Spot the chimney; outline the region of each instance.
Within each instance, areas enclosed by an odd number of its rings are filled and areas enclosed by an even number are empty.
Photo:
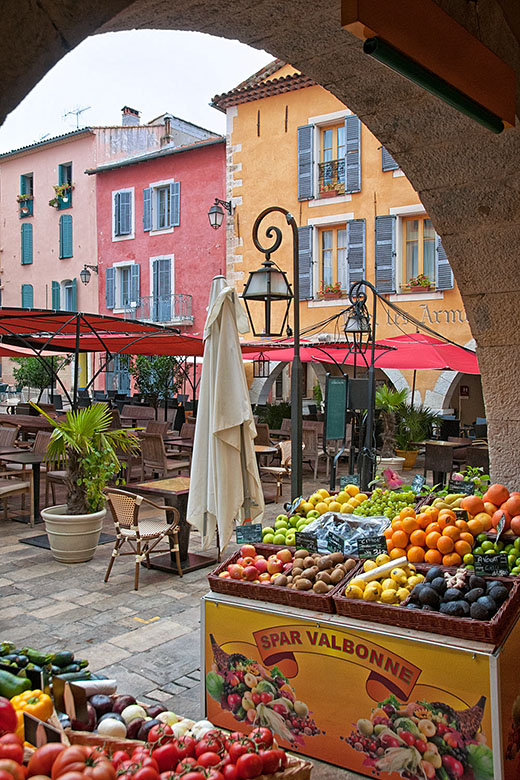
[[[173,118],[172,115],[166,114],[164,118],[164,134],[160,140],[161,146],[165,146],[171,144],[174,140],[174,136],[173,138],[172,131],[171,122]]]
[[[140,124],[140,113],[136,110],[127,106],[125,106],[121,109],[122,113],[122,126],[135,126]]]

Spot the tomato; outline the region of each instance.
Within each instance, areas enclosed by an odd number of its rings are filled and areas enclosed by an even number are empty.
[[[130,761],[130,757],[126,750],[118,750],[113,753],[111,760],[113,765],[117,770],[123,761]]]
[[[268,728],[262,727],[257,727],[250,733],[249,738],[253,740],[257,745],[264,747],[270,747],[273,743],[273,735],[272,731]]]
[[[23,746],[23,741],[17,734],[13,733],[6,733],[0,737],[0,744],[4,744],[13,743]]]
[[[9,742],[5,743],[0,743],[0,759],[10,759],[20,764],[23,762],[24,750],[22,746],[18,743],[14,742]]]
[[[261,702],[265,704],[270,703],[273,699],[273,695],[269,693],[265,692],[264,692],[260,694]]]
[[[182,776],[182,780],[206,780],[206,775],[201,771],[193,770],[195,771],[190,771]]]
[[[175,769],[175,773],[179,774],[197,765],[196,759],[192,757],[187,757],[180,761],[177,765]]]
[[[30,759],[28,765],[28,778],[37,775],[50,775],[52,767],[58,755],[66,749],[65,745],[61,743],[50,742],[37,749]]]
[[[138,763],[143,767],[149,767],[154,769],[159,774],[159,767],[157,761],[151,756],[147,754],[147,755],[140,759]]]
[[[259,751],[259,755],[262,761],[262,772],[265,774],[273,774],[279,769],[280,763],[280,758],[276,750],[261,750]]]
[[[147,736],[147,743],[154,743],[159,742],[162,744],[167,741],[171,741],[174,737],[173,729],[167,724],[157,724],[150,729]]]
[[[85,780],[84,776],[82,772],[74,771],[69,771],[71,772],[66,772],[62,775],[60,776],[60,780],[63,778],[63,780]]]
[[[256,745],[251,739],[245,738],[240,741],[234,742],[230,747],[228,752],[231,759],[233,763],[237,763],[239,757],[240,757],[244,754],[249,753],[256,752]]]
[[[157,770],[150,766],[143,766],[138,769],[133,775],[133,780],[159,780],[159,774]]]
[[[10,759],[0,759],[0,770],[2,770],[10,775],[10,780],[14,777],[14,780],[25,780],[25,775],[22,766],[18,763]]]
[[[220,754],[224,749],[224,745],[222,740],[219,736],[213,735],[212,736],[206,735],[196,744],[195,753],[196,758],[206,752],[212,752]]]
[[[279,748],[276,748],[278,749],[272,751],[274,752],[278,755],[280,763],[280,769],[284,769],[287,765],[287,755],[283,749]]]
[[[31,776],[36,779],[34,780],[50,780],[50,777],[46,775],[35,775]]]
[[[208,775],[208,780],[225,780],[224,776],[223,775],[220,771],[216,769],[212,769]]]
[[[179,753],[176,744],[172,742],[168,742],[153,750],[152,757],[157,763],[159,772],[165,772],[163,771],[173,770],[179,758]]]
[[[220,765],[221,760],[219,755],[217,753],[208,751],[208,752],[203,753],[197,757],[197,764],[202,767],[206,768],[215,766]]]
[[[222,773],[225,780],[240,780],[237,769],[235,764],[226,764],[222,769]]]
[[[262,767],[263,765],[262,760],[258,754],[254,753],[247,753],[239,757],[236,765],[239,777],[243,780],[247,780],[258,777],[262,772]]]
[[[196,742],[192,737],[186,736],[174,741],[176,745],[179,755],[179,759],[181,760],[189,756],[195,756],[195,752]]]
[[[109,759],[98,751],[86,746],[71,746],[62,751],[57,757],[52,767],[51,778],[54,780],[67,772],[79,772],[93,780],[115,780],[116,776],[116,772]]]

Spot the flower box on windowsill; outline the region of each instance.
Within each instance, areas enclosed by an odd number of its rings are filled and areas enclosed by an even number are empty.
[[[337,190],[325,190],[320,192],[320,199],[323,198],[328,198],[337,197],[339,193]]]
[[[346,291],[340,290],[342,291],[326,291],[328,292],[323,291],[318,293],[318,298],[327,300],[332,299],[338,299],[346,297]]]
[[[415,285],[413,286],[405,286],[401,288],[403,293],[416,293],[414,294],[428,292],[435,289],[433,285],[427,285],[429,286],[421,285]]]

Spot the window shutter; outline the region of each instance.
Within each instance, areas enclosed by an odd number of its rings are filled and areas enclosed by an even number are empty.
[[[394,170],[399,168],[398,164],[384,146],[381,147],[382,157],[382,171],[387,171]]]
[[[138,306],[140,305],[140,264],[135,264],[130,266],[130,301]]]
[[[314,125],[306,125],[298,128],[297,133],[297,164],[298,186],[298,200],[308,200],[313,198],[314,194],[313,147],[314,129]]]
[[[354,283],[363,280],[365,273],[365,219],[355,219],[347,222],[347,254],[348,276],[349,287]]]
[[[52,309],[58,311],[60,310],[60,284],[56,281],[52,281],[51,287],[52,293]]]
[[[72,286],[71,297],[72,311],[76,312],[78,311],[77,304],[77,278],[72,278],[71,288]]]
[[[123,192],[119,193],[119,235],[129,235],[132,231],[132,192]]]
[[[106,270],[106,308],[111,309],[115,308],[115,268],[109,266]]]
[[[118,191],[114,196],[114,235],[120,235],[120,194]]]
[[[152,287],[153,295],[152,299],[153,309],[152,316],[153,320],[157,322],[159,317],[159,298],[160,294],[159,287],[159,260],[154,260],[152,266]]]
[[[143,231],[150,231],[151,229],[152,205],[151,201],[152,193],[152,188],[147,188],[143,190]]]
[[[33,225],[28,223],[21,224],[21,264],[33,264]]]
[[[361,124],[359,118],[355,115],[350,115],[345,118],[346,151],[345,156],[345,191],[349,193],[361,192]]]
[[[174,182],[170,184],[170,226],[180,226],[180,182]]]
[[[384,215],[375,218],[375,286],[378,292],[383,293],[391,293],[395,292],[395,227],[396,219],[395,215]]]
[[[30,284],[22,284],[21,289],[21,300],[22,308],[33,308],[33,286]]]
[[[435,233],[436,251],[437,281],[437,289],[440,290],[451,289],[454,285],[453,273],[447,256],[442,244],[440,236]]]
[[[312,250],[312,226],[305,226],[298,228],[299,250],[298,259],[299,257],[299,300],[304,300],[311,299],[313,295]]]
[[[59,222],[59,256],[61,259],[66,258],[71,258],[73,255],[73,230],[72,215],[61,215]]]
[[[158,279],[159,303],[159,309],[160,321],[166,322],[171,320],[171,262],[170,258],[163,258],[158,261],[159,273]]]

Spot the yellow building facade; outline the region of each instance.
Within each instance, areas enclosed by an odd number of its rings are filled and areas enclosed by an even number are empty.
[[[258,214],[269,206],[279,205],[290,211],[299,226],[300,318],[302,337],[325,342],[342,336],[343,317],[325,322],[348,307],[346,295],[352,283],[365,277],[386,299],[455,344],[474,346],[462,301],[447,258],[432,223],[411,184],[373,134],[337,98],[292,67],[277,60],[229,92],[214,98],[213,105],[227,114],[227,194],[234,208],[227,224],[227,277],[241,293],[250,271],[257,269],[264,258],[253,245],[252,228]],[[485,415],[479,376],[429,370],[417,372],[415,400],[438,410],[451,410],[466,425]],[[284,397],[288,394],[287,366],[271,363],[272,371],[268,379],[256,379],[252,386],[252,400],[262,402]],[[377,340],[416,331],[416,326],[385,305],[378,303]],[[266,225],[277,225],[285,232],[282,246],[272,258],[292,278],[292,246],[290,230],[281,215],[272,215]],[[378,378],[412,391],[412,371],[378,371]],[[316,363],[306,367],[305,397],[311,398],[316,379],[323,385],[326,367]]]

